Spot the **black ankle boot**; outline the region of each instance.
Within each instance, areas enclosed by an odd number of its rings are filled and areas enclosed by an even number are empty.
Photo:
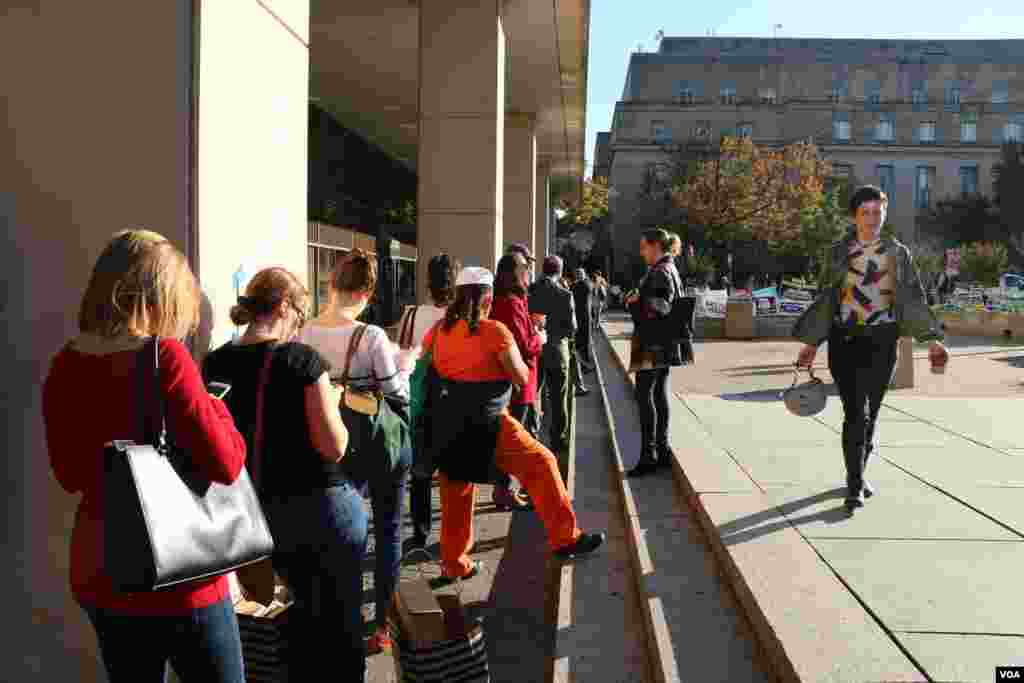
[[[646,476],[655,472],[660,469],[659,462],[656,457],[646,450],[641,455],[640,459],[634,467],[627,471],[627,476],[633,478]]]
[[[670,446],[666,445],[662,445],[657,448],[657,463],[660,468],[671,468],[672,464],[675,459],[675,455]]]

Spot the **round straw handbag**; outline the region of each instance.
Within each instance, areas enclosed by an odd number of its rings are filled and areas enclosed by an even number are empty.
[[[818,414],[825,408],[827,396],[824,382],[814,376],[813,369],[807,368],[811,380],[804,383],[799,384],[799,366],[794,371],[794,381],[791,387],[782,392],[781,397],[788,411],[797,416],[808,417]]]

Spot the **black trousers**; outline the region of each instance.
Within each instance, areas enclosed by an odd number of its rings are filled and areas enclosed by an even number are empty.
[[[410,513],[412,521],[413,533],[414,538],[427,539],[432,531],[432,478],[419,478],[414,473],[411,477],[410,490]]]
[[[842,444],[847,475],[847,485],[852,493],[861,489],[866,466],[875,449],[876,422],[881,405],[894,373],[897,356],[898,331],[895,323],[869,328],[861,335],[850,336],[840,329],[834,329],[829,338],[828,357],[829,367],[841,399],[844,411]]]
[[[635,393],[639,409],[641,425],[641,460],[656,460],[664,456],[668,448],[669,408],[668,389],[667,384],[670,367],[637,371]]]

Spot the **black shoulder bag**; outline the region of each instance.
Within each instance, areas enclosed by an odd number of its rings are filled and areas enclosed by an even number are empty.
[[[105,569],[117,590],[127,592],[146,592],[176,586],[190,581],[215,577],[271,556],[273,540],[253,486],[245,468],[233,484],[226,485],[209,481],[201,474],[189,454],[178,448],[167,437],[163,398],[159,381],[159,337],[152,337],[138,354],[138,373],[141,443],[128,440],[109,443],[104,452]],[[150,427],[146,407],[155,393],[160,423],[155,433]],[[146,392],[147,375],[151,377],[152,387]]]

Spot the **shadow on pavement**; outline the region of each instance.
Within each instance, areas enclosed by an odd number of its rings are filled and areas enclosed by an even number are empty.
[[[830,524],[842,522],[851,517],[840,501],[837,507],[809,515],[792,516],[798,510],[834,499],[841,501],[845,496],[846,488],[835,488],[793,501],[741,518],[720,526],[719,531],[725,546],[737,545],[775,532],[790,526],[795,527],[812,522],[821,521]],[[780,512],[787,516],[783,519],[777,519]],[[766,524],[761,523],[769,520],[776,520]]]
[[[719,399],[730,401],[753,402],[776,402],[781,401],[781,394],[787,387],[777,389],[753,390],[747,392],[729,393],[725,393],[717,395]],[[826,384],[826,392],[828,396],[838,396],[838,392],[834,384]]]

